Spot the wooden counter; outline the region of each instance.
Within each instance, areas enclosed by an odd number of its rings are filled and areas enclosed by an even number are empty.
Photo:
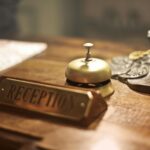
[[[22,149],[33,149],[37,146],[37,149],[68,150],[150,150],[150,95],[146,95],[133,91],[126,85],[115,80],[111,80],[115,89],[115,93],[107,99],[105,99],[108,105],[108,108],[103,117],[98,118],[87,127],[83,127],[73,124],[49,118],[43,117],[36,114],[31,116],[30,112],[22,112],[1,107],[0,114],[0,147],[11,149],[19,148]],[[73,59],[84,56],[85,52],[81,45],[86,41],[82,39],[58,38],[48,40],[49,45],[47,50],[41,54],[20,64],[4,73],[6,76],[16,77],[38,81],[45,83],[52,83],[61,85],[65,85],[65,78],[64,74],[65,68],[68,62]],[[133,45],[106,41],[94,41],[95,46],[93,52],[93,56],[105,59],[109,59],[115,56],[128,54],[134,48],[138,48]],[[141,47],[145,47],[142,44]]]

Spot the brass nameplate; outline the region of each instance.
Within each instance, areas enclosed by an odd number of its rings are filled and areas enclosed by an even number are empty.
[[[6,77],[2,77],[0,81],[0,103],[6,105],[12,106],[18,108],[22,108],[24,109],[38,112],[61,118],[63,118],[76,121],[80,121],[87,118],[96,116],[106,109],[106,104],[103,100],[100,95],[90,91],[79,90],[77,89],[73,89],[69,87],[61,86],[46,84],[18,79]]]

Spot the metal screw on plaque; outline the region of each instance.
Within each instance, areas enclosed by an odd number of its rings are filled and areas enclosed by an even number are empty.
[[[1,91],[4,91],[6,89],[2,88]]]
[[[80,104],[81,107],[85,107],[85,103],[83,102],[81,103]]]
[[[91,53],[90,55],[90,50],[93,46],[93,44],[91,43],[86,43],[82,45],[87,49],[86,58],[85,56],[85,61],[90,61]]]

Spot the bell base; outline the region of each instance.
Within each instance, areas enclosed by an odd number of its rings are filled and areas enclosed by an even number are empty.
[[[95,90],[96,92],[101,94],[101,96],[105,98],[105,97],[109,96],[114,93],[114,89],[112,85],[111,80],[107,80],[99,83],[79,83],[71,81],[67,79],[66,82],[68,84],[72,86],[80,87],[83,88]]]
[[[104,98],[109,96],[113,94],[114,93],[114,89],[112,85],[111,80],[110,82],[102,87],[96,88],[96,92],[100,92],[102,96],[103,98],[104,96]]]

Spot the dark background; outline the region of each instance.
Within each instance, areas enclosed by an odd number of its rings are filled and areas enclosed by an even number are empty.
[[[120,39],[145,38],[147,30],[150,28],[150,0],[0,0],[0,38],[11,38],[20,37],[24,38],[33,37],[47,38],[53,36],[60,36],[79,37],[98,38],[96,39],[104,38],[120,40]]]

